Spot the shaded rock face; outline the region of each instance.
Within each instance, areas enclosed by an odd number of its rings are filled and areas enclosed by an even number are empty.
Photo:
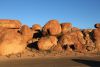
[[[23,52],[26,46],[26,44],[22,42],[22,40],[21,35],[14,30],[10,29],[4,29],[6,30],[2,30],[0,33],[0,55],[7,55],[19,53]]]
[[[46,37],[42,37],[38,42],[38,46],[39,50],[50,50],[53,46],[57,45],[57,38],[54,36],[50,36]]]
[[[71,32],[72,24],[70,23],[63,23],[61,24],[62,34],[66,34],[67,32]]]
[[[100,23],[96,23],[98,24],[95,24],[95,28],[100,28]]]
[[[21,27],[21,25],[20,21],[16,20],[0,20],[0,27],[11,28],[16,29]]]
[[[33,38],[41,38],[42,36],[42,27],[38,24],[34,24],[31,29],[34,35],[33,34]]]
[[[100,51],[100,28],[96,28],[98,29],[94,29],[94,37],[95,41],[96,49]]]
[[[44,25],[43,30],[43,35],[49,34],[50,35],[57,35],[61,33],[61,27],[58,21],[56,20],[51,20],[46,24]]]

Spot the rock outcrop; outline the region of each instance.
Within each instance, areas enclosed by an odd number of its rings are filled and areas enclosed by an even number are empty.
[[[86,40],[85,46],[88,51],[90,51],[94,49],[95,48],[93,35],[93,30],[91,29],[84,29],[83,31],[85,42]],[[90,50],[90,48],[91,48],[91,49]]]
[[[51,49],[54,51],[59,51],[57,52],[63,51],[63,49],[60,43],[56,43],[58,44],[56,45]]]
[[[42,37],[38,42],[38,46],[39,50],[50,50],[53,46],[57,45],[57,38],[54,36],[49,36],[45,37]]]
[[[23,25],[19,31],[21,33],[23,40],[23,42],[28,42],[31,38],[32,40],[33,34],[31,30],[27,25]]]
[[[0,27],[10,28],[17,29],[21,27],[21,25],[20,21],[16,20],[8,20],[4,19],[6,20],[3,19],[1,20],[0,21]]]
[[[23,42],[22,41],[21,35],[14,30],[8,29],[4,30],[3,29],[0,33],[0,55],[7,55],[19,53],[23,52],[26,46],[27,45]]]
[[[79,51],[82,51],[80,50],[84,49],[85,43],[85,39],[84,41],[83,33],[79,30],[75,30],[77,31],[72,32],[71,36],[72,36],[74,44],[76,45],[76,49]]]
[[[70,23],[61,23],[62,34],[67,34],[65,33],[71,32],[72,24]]]
[[[34,35],[33,34],[33,38],[40,38],[42,35],[42,27],[38,24],[34,24],[31,29]]]
[[[61,27],[58,21],[56,20],[52,20],[48,21],[48,23],[44,25],[43,30],[43,35],[47,35],[45,34],[52,35],[57,35],[61,33]]]
[[[11,23],[9,22],[10,23],[6,26],[5,24],[5,27],[2,27],[1,25],[0,30],[0,55],[7,55],[21,53],[24,51],[27,46],[27,41],[32,38],[32,34],[30,29],[27,25],[23,25],[20,29],[15,29],[19,27],[16,27],[20,25],[19,24],[14,27],[15,26],[10,27],[10,25],[12,22]],[[14,25],[14,22],[13,23]]]
[[[100,28],[100,23],[96,23],[98,24],[95,24],[95,28]]]
[[[68,49],[71,48],[72,45],[74,47],[74,51],[75,50],[81,51],[83,49],[85,42],[84,37],[83,39],[83,35],[81,31],[76,29],[73,29],[72,32],[62,35],[59,41],[62,46],[68,45],[67,46]],[[72,49],[73,49],[73,48],[72,47]]]
[[[61,24],[56,20],[51,20],[42,27],[40,25],[36,24],[34,24],[31,28],[26,25],[23,25],[19,22],[21,21],[15,20],[0,20],[0,55],[9,55],[14,54],[21,53],[25,50],[27,49],[25,48],[35,49],[39,51],[43,50],[44,51],[54,51],[54,52],[56,51],[61,53],[61,51],[64,52],[64,51],[66,52],[71,51],[68,53],[73,52],[78,52],[80,53],[85,52],[98,51],[96,52],[100,51],[100,23],[95,24],[95,29],[81,29],[74,27],[73,28],[71,23],[61,23]]]
[[[96,28],[98,29],[94,29],[94,36],[95,42],[94,40],[96,48],[99,52],[100,50],[100,28]]]
[[[32,26],[32,30],[37,31],[43,30],[42,29],[42,28],[39,24],[35,24]]]

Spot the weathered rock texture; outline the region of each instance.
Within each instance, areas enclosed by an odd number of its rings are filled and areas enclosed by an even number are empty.
[[[36,50],[42,51],[40,50],[49,51],[47,50],[56,51],[68,51],[70,50],[72,52],[84,52],[84,51],[86,52],[96,50],[96,51],[100,51],[100,23],[95,24],[95,29],[81,29],[74,27],[73,28],[71,23],[61,23],[60,25],[59,21],[55,20],[51,20],[42,27],[40,25],[36,24],[34,24],[31,28],[26,25],[22,25],[18,20],[0,20],[0,55],[7,55],[21,53],[27,48],[25,47],[29,47],[30,49],[34,49],[31,47],[35,47],[39,49]]]
[[[71,32],[72,24],[70,23],[63,23],[61,24],[62,34],[67,34],[65,33]]]
[[[16,20],[2,20],[4,19],[0,20],[0,27],[11,28],[20,28],[21,26],[21,25],[20,21]]]
[[[32,30],[37,31],[42,30],[42,28],[39,24],[35,24],[32,26]]]
[[[84,48],[85,40],[84,40],[82,32],[79,30],[80,31],[75,31],[64,35],[62,36],[61,37],[59,41],[62,46],[67,45],[68,50],[70,46],[71,49],[71,46],[74,46],[74,49],[80,51]],[[72,47],[72,49],[73,49],[73,48]]]
[[[52,48],[53,46],[57,45],[57,38],[54,36],[48,36],[46,37],[42,37],[38,42],[38,48],[41,50],[48,50]]]
[[[48,21],[48,23],[44,25],[43,30],[43,34],[45,35],[46,34],[53,35],[57,35],[61,33],[61,27],[58,21],[56,20],[52,20]]]
[[[27,25],[23,25],[19,31],[21,33],[22,37],[24,40],[24,42],[28,42],[31,38],[32,40],[33,34],[31,30]]]
[[[59,51],[57,52],[62,51],[63,51],[63,49],[60,43],[59,43],[53,47],[52,50],[55,51]]]
[[[94,33],[95,45],[98,51],[99,50],[100,52],[100,28],[96,28],[98,29],[94,29]]]
[[[7,20],[8,25],[7,23],[7,27],[6,24],[4,24],[3,28],[1,25],[0,30],[0,55],[7,55],[21,53],[24,51],[27,46],[27,41],[32,38],[32,34],[30,29],[27,25],[23,25],[20,29],[15,29],[18,28],[19,28],[19,24],[16,24],[15,20],[14,22],[12,21],[11,23],[10,20],[8,24],[8,22]],[[14,25],[12,26],[9,26],[13,23],[14,24],[15,22],[15,28]],[[5,23],[6,23],[6,21],[4,22]]]
[[[7,28],[6,30],[2,30],[0,33],[0,55],[7,55],[14,54],[18,53],[23,52],[26,46],[27,45],[23,42],[22,41],[21,35],[14,30],[9,29],[9,31]]]
[[[84,29],[83,31],[85,42],[86,40],[85,46],[88,51],[90,51],[94,49],[95,48],[93,35],[93,30],[91,29]],[[90,50],[90,48],[91,48],[91,49]]]

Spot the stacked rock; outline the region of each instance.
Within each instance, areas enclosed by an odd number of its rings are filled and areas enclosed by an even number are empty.
[[[74,52],[76,51],[79,52],[83,52],[84,50],[89,51],[93,51],[95,49],[98,51],[100,51],[100,23],[95,24],[95,29],[84,29],[82,30],[78,28],[71,26],[73,25],[69,22],[65,22],[60,24],[58,20],[52,20],[48,21],[42,28],[39,24],[34,24],[31,28],[26,25],[22,25],[20,21],[16,20],[0,20],[0,55],[7,55],[21,53],[26,49],[27,46],[31,44],[31,47],[34,48],[33,46],[37,46],[39,51],[43,50],[43,51],[47,50],[62,51],[66,51],[70,50]]]
[[[95,28],[93,32],[94,34],[94,40],[96,47],[97,50],[100,51],[100,23],[98,23],[96,24],[95,25],[96,30]]]

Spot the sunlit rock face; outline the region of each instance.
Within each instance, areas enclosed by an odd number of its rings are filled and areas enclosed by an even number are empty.
[[[42,27],[38,24],[34,24],[34,26],[33,24],[31,28],[33,35],[34,33],[33,38],[37,38],[37,39],[42,37]]]
[[[93,35],[94,39],[95,46],[98,51],[100,51],[100,23],[98,23],[94,25],[96,29],[93,30],[93,34],[94,36]]]
[[[70,23],[65,22],[67,23],[61,23],[62,34],[67,34],[65,33],[71,32],[72,24]]]
[[[51,48],[52,47],[56,45],[57,45],[57,38],[54,36],[50,36],[46,37],[42,37],[38,42],[38,46],[39,50],[50,50]]]
[[[59,41],[62,46],[66,45],[70,45],[74,44],[73,39],[72,41],[72,36],[67,34],[62,36],[61,37]]]
[[[51,49],[54,51],[59,51],[57,52],[63,51],[63,49],[60,43],[56,43],[58,44],[56,45]]]
[[[48,23],[44,25],[43,30],[43,35],[49,34],[50,35],[57,35],[61,33],[61,27],[58,21],[56,20],[51,20],[49,21],[48,22]]]
[[[78,31],[72,32],[71,36],[72,36],[73,41],[76,47],[76,50],[81,51],[83,48],[84,50],[85,41],[83,37],[83,35],[81,31],[79,29]]]
[[[84,39],[85,39],[86,43],[85,43],[86,49],[90,51],[90,50],[93,50],[95,48],[95,44],[94,44],[93,29],[84,29],[84,30],[82,30],[83,33],[84,34]],[[90,49],[90,48],[92,48]],[[89,49],[88,49],[89,48]]]
[[[31,38],[32,40],[33,34],[31,30],[27,25],[23,25],[20,29],[19,31],[23,39],[23,42],[28,42]]]
[[[2,30],[0,33],[0,55],[7,55],[19,53],[23,52],[23,50],[24,50],[26,46],[25,43],[22,42],[22,39],[20,34],[15,31],[17,30],[7,29],[6,30]]]
[[[71,32],[80,31],[80,29],[76,27],[72,27],[71,30]]]
[[[39,24],[36,24],[32,25],[32,30],[34,31],[38,31],[42,30],[42,28]]]
[[[59,41],[62,46],[67,45],[67,49],[68,48],[72,45],[74,46],[75,50],[80,51],[83,49],[85,42],[85,40],[84,40],[82,32],[79,30],[73,30],[72,32],[62,35]]]
[[[79,52],[84,52],[84,50],[88,51],[92,51],[96,49],[98,51],[100,51],[100,23],[95,24],[95,29],[82,29],[82,30],[76,27],[72,27],[72,24],[70,23],[61,23],[61,24],[56,20],[52,20],[48,21],[42,28],[39,24],[34,24],[31,28],[26,25],[23,25],[19,22],[21,21],[15,20],[0,20],[0,55],[9,55],[14,54],[21,53],[29,46],[27,45],[31,45],[31,47],[30,49],[32,49],[34,45],[35,46],[37,50],[42,51],[40,50],[48,51],[46,50],[57,51],[66,51],[70,50],[76,52],[76,51]]]
[[[6,26],[4,27],[1,26],[0,29],[0,55],[7,55],[21,53],[25,50],[25,48],[27,45],[28,40],[32,38],[32,34],[30,28],[26,25],[24,25],[18,29],[15,29],[18,28],[19,24],[17,25],[15,21],[14,23],[13,21],[13,24],[15,23],[16,25],[14,28],[14,26],[12,27],[9,26],[12,22],[10,23],[10,21],[8,26],[4,25]],[[6,21],[5,22],[6,24]]]
[[[21,27],[21,25],[20,21],[16,20],[10,20],[4,19],[0,19],[0,27],[11,28],[16,29]]]

